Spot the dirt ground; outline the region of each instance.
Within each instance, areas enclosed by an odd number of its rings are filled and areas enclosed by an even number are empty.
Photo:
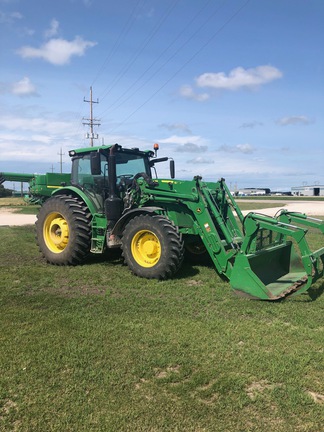
[[[242,212],[244,215],[252,211],[254,211],[258,213],[262,213],[269,216],[274,216],[279,210],[284,209],[293,212],[297,212],[304,213],[309,216],[313,216],[315,215],[320,216],[324,216],[324,201],[288,201],[274,200],[270,202],[274,204],[274,207],[263,209],[244,211]],[[256,200],[255,202],[261,203],[262,202],[269,204],[269,200]],[[238,204],[241,201],[237,200]]]
[[[36,215],[27,215],[14,213],[15,210],[8,208],[4,207],[0,207],[0,226],[18,226],[34,224],[36,220]]]
[[[324,201],[292,201],[284,202],[286,201],[273,200],[274,207],[272,208],[261,209],[255,210],[243,211],[242,213],[245,215],[252,211],[270,216],[274,216],[277,212],[284,208],[289,211],[305,213],[309,216],[324,216]],[[36,215],[26,215],[14,213],[14,210],[9,208],[0,208],[0,226],[17,226],[34,224],[36,220]],[[270,201],[264,200],[265,203],[269,204]],[[255,200],[259,203],[263,201],[260,200]],[[238,202],[241,200],[237,200]]]

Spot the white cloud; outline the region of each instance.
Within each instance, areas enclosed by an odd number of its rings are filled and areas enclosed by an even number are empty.
[[[251,121],[253,122],[246,122],[241,125],[240,128],[250,128],[252,129],[257,126],[263,126],[263,123],[261,122],[255,121]]]
[[[26,118],[21,116],[8,115],[6,116],[0,116],[0,146],[1,162],[22,160],[31,164],[56,161],[58,157],[57,155],[61,146],[67,156],[69,149],[80,147],[80,136],[74,132],[73,123],[66,121],[60,121],[56,119],[41,117]],[[66,156],[66,160],[70,159]]]
[[[190,134],[192,133],[188,125],[184,123],[175,123],[169,124],[163,123],[165,124],[160,124],[159,127],[166,129],[170,131],[179,130]]]
[[[50,136],[46,135],[39,134],[35,134],[31,136],[31,139],[33,142],[45,144],[51,144],[52,140]]]
[[[71,130],[71,123],[67,121],[60,121],[53,119],[49,119],[41,117],[29,118],[25,117],[13,116],[5,116],[1,115],[0,118],[0,130],[18,131],[16,130],[30,132],[37,134],[48,134],[53,136],[57,136],[57,134],[70,134]],[[1,132],[0,139],[2,136]]]
[[[195,136],[194,135],[186,136],[173,135],[168,138],[158,140],[158,142],[168,144],[173,144],[184,145],[190,143],[196,144],[198,145],[202,145],[206,144],[206,140],[204,139],[200,136],[199,135]]]
[[[65,161],[70,161],[68,154],[68,150],[89,146],[89,141],[83,139],[83,132],[76,128],[75,119],[75,115],[65,116],[63,121],[58,118],[44,116],[41,113],[32,117],[24,117],[24,114],[10,115],[0,115],[0,165],[5,161],[15,161],[22,160],[34,163],[54,162],[58,160],[58,153],[61,146],[65,155]],[[152,141],[147,141],[140,137],[133,135],[126,136],[120,135],[105,135],[105,143],[108,144],[117,142],[122,145],[128,148],[133,148],[135,141],[140,148],[152,148]],[[168,164],[165,163],[167,171],[166,178],[169,174],[168,169]],[[0,166],[0,171],[10,171]],[[30,106],[26,111],[31,112],[34,110]],[[101,139],[96,142],[101,145]],[[65,120],[69,116],[71,120]]]
[[[286,145],[287,146],[283,146],[280,148],[280,152],[281,151],[285,153],[286,152],[290,152],[291,150],[290,146]]]
[[[245,144],[240,144],[236,145],[236,149],[237,148],[239,152],[246,153],[251,154],[249,153],[253,153],[255,149],[254,148],[253,146],[247,143]]]
[[[139,4],[138,8],[140,9],[136,15],[136,18],[140,20],[143,19],[150,19],[154,17],[155,13],[155,8],[151,6],[150,8],[144,3],[143,5]]]
[[[218,152],[219,151],[230,153],[238,153],[238,152],[246,154],[250,154],[254,152],[255,151],[254,147],[250,144],[246,143],[247,144],[238,144],[234,146],[230,146],[226,144],[222,145],[218,148]]]
[[[33,96],[37,95],[36,87],[34,85],[28,77],[24,77],[19,81],[15,83],[12,84],[12,93],[18,96],[22,97]]]
[[[242,67],[238,67],[230,71],[227,76],[224,72],[212,73],[205,73],[196,78],[196,83],[199,88],[208,88],[224,90],[237,90],[243,88],[255,88],[263,84],[266,84],[283,76],[282,72],[278,69],[272,66],[263,65],[255,68],[245,69]]]
[[[203,145],[198,145],[191,142],[189,142],[178,146],[175,150],[176,152],[180,152],[197,153],[206,152],[208,148],[207,146]]]
[[[51,23],[50,24],[50,28],[45,31],[45,38],[51,38],[57,35],[58,33],[59,26],[59,22],[55,19],[52,19]]]
[[[284,117],[278,120],[277,123],[282,126],[293,125],[308,125],[314,122],[307,117],[305,116],[291,116],[289,117]]]
[[[179,92],[180,96],[181,96],[188,99],[194,100],[199,102],[203,102],[209,99],[211,97],[206,93],[196,93],[190,85],[184,85],[180,88]]]
[[[87,41],[83,40],[82,37],[76,36],[74,40],[70,41],[60,38],[51,39],[39,48],[35,48],[30,46],[25,46],[18,50],[18,54],[23,58],[39,58],[49,62],[55,65],[64,65],[70,62],[71,56],[83,56],[87,48],[91,48],[97,44],[95,42]]]
[[[214,162],[213,160],[201,157],[202,156],[200,156],[193,159],[187,161],[188,164],[213,164]]]
[[[30,28],[24,27],[26,28],[23,28],[22,32],[24,36],[33,36],[35,34],[35,30]]]
[[[2,156],[2,162],[15,160],[16,161],[24,161],[26,164],[26,172],[35,170],[29,168],[30,164],[48,162],[52,162],[57,160],[57,154],[60,147],[57,143],[51,143],[51,145],[40,141],[36,141],[31,145],[29,145],[29,141],[25,138],[20,140],[13,140],[9,139],[5,141],[0,140],[0,152]],[[37,155],[37,158],[34,156]]]
[[[6,13],[1,11],[0,12],[0,23],[6,24],[10,24],[14,22],[23,18],[23,16],[21,13],[17,12]]]

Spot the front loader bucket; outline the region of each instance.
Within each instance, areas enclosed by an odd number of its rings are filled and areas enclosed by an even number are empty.
[[[301,225],[318,229],[324,233],[324,221],[309,218],[305,215],[295,213],[291,214],[283,211],[277,218],[270,218],[266,216],[253,213],[248,214],[244,220],[244,227],[245,237],[240,250],[235,259],[230,276],[230,285],[237,294],[259,299],[274,300],[301,293],[306,292],[315,281],[323,276],[324,248],[312,252],[309,247],[306,238],[307,229],[303,228]],[[300,225],[291,225],[291,222],[296,222]]]
[[[295,251],[292,242],[288,242],[285,244],[277,246],[270,249],[263,250],[252,255],[248,255],[240,254],[236,257],[230,280],[231,286],[235,293],[239,295],[254,298],[269,300],[276,300],[298,292],[300,293],[306,291],[312,283],[312,277],[308,276],[301,260]]]

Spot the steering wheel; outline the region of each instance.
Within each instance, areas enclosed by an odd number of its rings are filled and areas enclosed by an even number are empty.
[[[133,179],[134,175],[132,174],[120,174],[122,175],[118,175],[117,178],[118,179],[123,179],[121,178],[129,179]]]
[[[117,176],[117,184],[119,179],[119,187],[125,188],[131,185],[133,180],[134,176],[133,174],[122,174]]]

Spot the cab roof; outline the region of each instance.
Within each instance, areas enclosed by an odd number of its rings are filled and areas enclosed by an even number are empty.
[[[103,152],[108,151],[116,144],[112,144],[110,145],[106,145],[90,147],[75,149],[69,151],[69,156],[73,156],[94,152]],[[116,152],[124,152],[142,155],[148,157],[152,157],[155,153],[151,150],[146,150],[142,151],[137,148],[126,148],[121,146],[117,144],[118,148],[117,146]]]

